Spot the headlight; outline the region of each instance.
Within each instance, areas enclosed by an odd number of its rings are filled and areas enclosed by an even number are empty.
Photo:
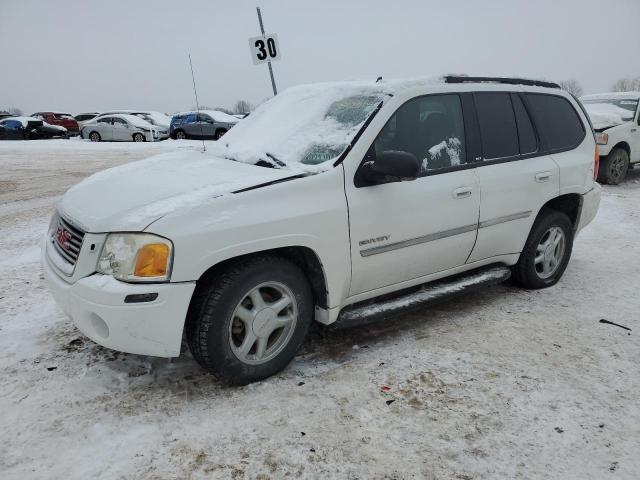
[[[600,132],[596,132],[596,140],[597,144],[604,145],[606,145],[608,142],[608,134],[606,133]]]
[[[108,235],[98,261],[97,272],[107,275],[111,275],[118,280],[130,282],[165,282],[170,280],[173,252],[172,241],[156,235],[144,233],[113,233]]]

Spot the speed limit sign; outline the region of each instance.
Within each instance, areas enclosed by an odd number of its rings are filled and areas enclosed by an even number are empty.
[[[268,34],[250,38],[249,41],[253,63],[257,65],[262,63],[280,60],[281,56],[278,41],[276,34]]]

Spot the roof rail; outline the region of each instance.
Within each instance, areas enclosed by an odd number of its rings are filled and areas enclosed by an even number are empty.
[[[445,76],[445,83],[501,83],[513,85],[522,85],[543,87],[550,88],[561,88],[558,84],[551,82],[537,80],[503,77],[481,77],[459,76]]]

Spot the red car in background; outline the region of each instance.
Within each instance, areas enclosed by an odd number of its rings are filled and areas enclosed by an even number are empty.
[[[77,121],[73,117],[72,115],[66,113],[48,112],[38,112],[31,115],[33,117],[40,118],[46,122],[52,125],[56,125],[61,126],[66,128],[69,136],[74,136],[79,135],[80,129]]]

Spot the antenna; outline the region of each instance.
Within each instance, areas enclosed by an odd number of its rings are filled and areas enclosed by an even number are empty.
[[[188,54],[190,66],[193,84],[194,94],[196,103],[196,107],[198,114],[197,120],[200,126],[201,135],[203,147],[203,152],[206,152],[206,147],[203,133],[202,124],[200,121],[200,110],[196,86],[195,77],[190,53]]]

